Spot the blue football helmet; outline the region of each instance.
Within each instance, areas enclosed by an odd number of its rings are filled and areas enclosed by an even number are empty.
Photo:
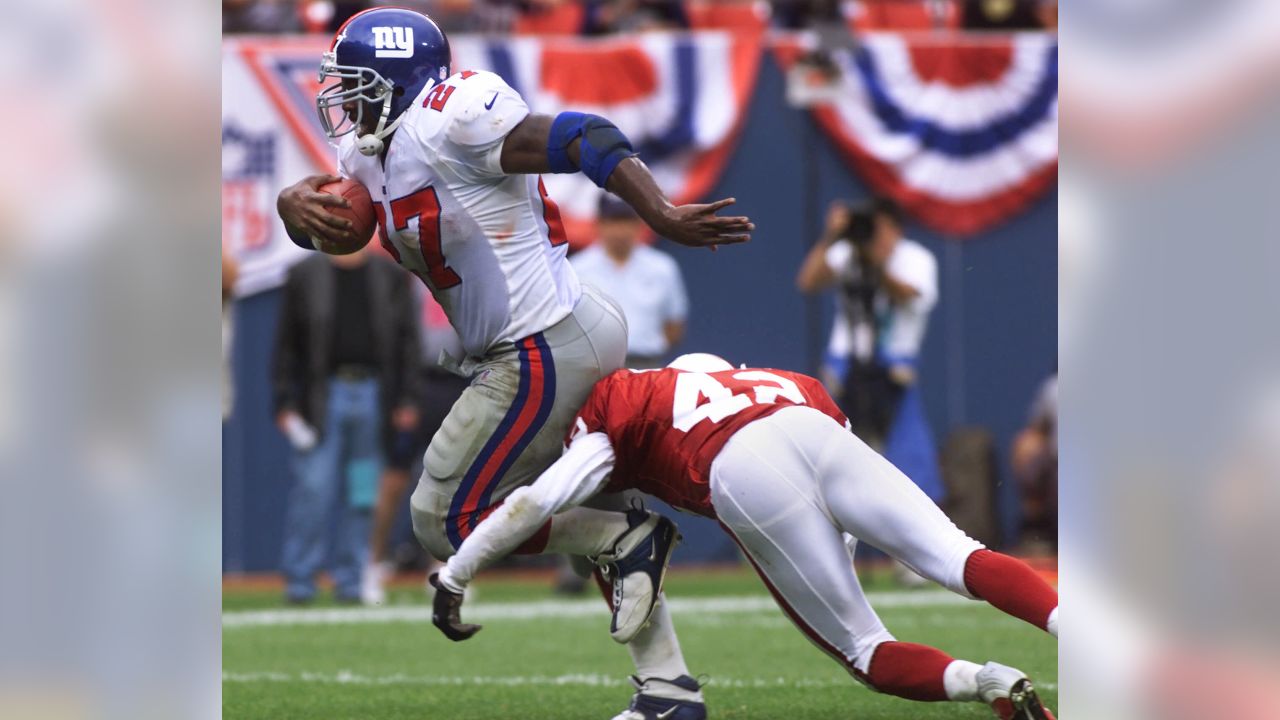
[[[366,10],[354,15],[339,28],[328,51],[323,57],[318,78],[322,86],[329,77],[336,80],[321,89],[315,98],[320,121],[328,137],[336,138],[357,131],[357,148],[365,155],[376,155],[383,150],[383,139],[394,131],[409,106],[426,86],[442,81],[450,75],[451,55],[448,40],[436,24],[426,15],[407,9],[387,7]],[[366,126],[366,113],[377,118],[376,125]],[[352,103],[354,115],[342,107]],[[334,108],[338,110],[337,123],[332,114]]]

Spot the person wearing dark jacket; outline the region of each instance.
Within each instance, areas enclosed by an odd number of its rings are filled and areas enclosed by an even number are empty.
[[[368,539],[370,515],[384,458],[392,453],[397,439],[418,423],[414,403],[420,358],[418,321],[405,274],[392,263],[367,251],[344,256],[316,255],[292,267],[286,280],[273,362],[272,383],[277,424],[292,446],[291,468],[295,479],[286,510],[282,565],[287,580],[286,601],[305,604],[315,595],[315,576],[324,564],[331,512],[336,501],[341,508],[330,571],[338,601],[358,602]]]

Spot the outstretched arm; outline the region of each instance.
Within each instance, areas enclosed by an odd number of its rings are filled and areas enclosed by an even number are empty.
[[[602,489],[614,465],[614,453],[607,436],[597,432],[575,439],[569,450],[531,485],[517,489],[508,496],[500,507],[475,528],[440,572],[429,579],[437,594],[433,602],[433,623],[449,640],[460,641],[468,639],[481,629],[479,625],[464,623],[460,617],[464,590],[479,570],[513,551],[534,534],[560,510],[580,504]]]
[[[464,541],[439,574],[440,585],[458,594],[469,584],[478,571],[507,555],[533,535],[555,514],[567,508],[580,504],[599,492],[613,468],[614,456],[612,446],[604,433],[596,432],[577,438],[563,456],[529,486],[516,489],[494,513],[480,523]]]
[[[646,165],[635,156],[624,136],[602,118],[566,113],[556,118],[546,115],[528,115],[506,136],[501,153],[502,170],[509,174],[524,174],[581,171],[603,188],[617,195],[633,207],[644,221],[658,234],[682,245],[697,247],[747,242],[754,227],[747,216],[717,216],[717,211],[736,202],[732,197],[708,204],[673,205],[658,185]],[[576,118],[589,117],[587,122]]]

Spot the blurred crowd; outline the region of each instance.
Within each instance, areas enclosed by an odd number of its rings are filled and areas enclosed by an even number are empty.
[[[707,29],[807,29],[850,25],[865,30],[922,30],[952,28],[1002,30],[1057,29],[1057,0],[398,0],[222,0],[223,33],[265,33],[334,32],[351,14],[380,5],[406,6],[430,15],[447,32],[602,35],[653,30]]]

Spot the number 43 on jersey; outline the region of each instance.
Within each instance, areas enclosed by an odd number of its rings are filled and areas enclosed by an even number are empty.
[[[709,374],[688,372],[680,373],[676,380],[672,413],[674,428],[685,433],[703,420],[718,422],[756,404],[774,404],[780,397],[799,405],[807,403],[797,384],[789,379],[764,370],[745,370],[734,373],[727,384]],[[764,382],[775,384],[752,384]]]

